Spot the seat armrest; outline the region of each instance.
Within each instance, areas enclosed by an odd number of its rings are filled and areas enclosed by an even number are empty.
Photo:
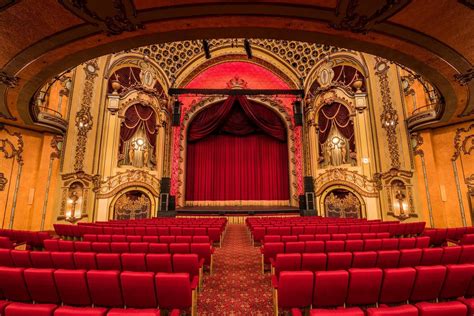
[[[294,316],[302,316],[302,313],[300,309],[296,308],[292,308],[291,311],[291,315]]]
[[[278,277],[277,279],[276,275],[272,275],[272,280],[271,278],[272,286],[274,289],[278,289]]]
[[[191,289],[193,290],[197,289],[199,282],[199,278],[198,276],[194,276],[191,282]]]
[[[204,264],[205,260],[206,259],[202,258],[199,260],[199,267],[202,268]]]

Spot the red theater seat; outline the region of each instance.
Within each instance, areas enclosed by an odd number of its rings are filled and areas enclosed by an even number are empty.
[[[123,271],[129,271],[142,272],[147,271],[146,263],[145,258],[145,253],[124,253],[121,255],[121,259],[122,267]]]
[[[175,242],[178,243],[191,243],[192,241],[192,235],[186,235],[182,236],[176,236],[176,238]]]
[[[54,316],[103,316],[108,315],[107,310],[106,308],[99,308],[75,307],[66,306],[62,307],[60,307],[54,311]]]
[[[195,243],[210,243],[210,240],[208,236],[194,235],[196,236],[193,236],[192,242]]]
[[[377,252],[373,251],[365,251],[361,252],[353,252],[353,256],[352,267],[355,268],[372,268],[376,267],[377,257]]]
[[[410,249],[415,248],[416,244],[416,239],[414,238],[402,238],[400,239],[399,240],[399,245],[398,249]]]
[[[283,254],[277,254],[274,263],[274,268],[275,276],[278,277],[281,271],[296,271],[301,270],[301,254],[297,253],[285,253]]]
[[[119,234],[117,235],[115,234],[111,236],[111,242],[126,242],[126,235]]]
[[[157,308],[158,305],[156,300],[154,278],[154,273],[150,272],[123,272],[120,276],[121,280],[123,297],[125,305],[130,308]]]
[[[75,252],[74,255],[74,259],[75,265],[77,269],[81,269],[88,270],[97,269],[96,254],[97,253],[89,252]]]
[[[97,253],[96,256],[97,268],[100,270],[118,270],[118,271],[122,270],[120,256],[120,254],[112,253]]]
[[[174,254],[172,258],[173,266],[173,271],[179,273],[188,273],[190,277],[191,285],[193,289],[199,284],[200,270],[202,264],[199,260],[198,254]]]
[[[320,271],[314,273],[314,289],[312,301],[312,307],[338,307],[344,305],[347,294],[349,278],[349,273],[346,271]]]
[[[326,270],[327,262],[327,254],[325,253],[302,253],[302,257],[301,268],[302,270],[313,271],[324,271]]]
[[[368,308],[366,312],[367,312],[367,316],[418,316],[418,310],[415,306],[411,305],[402,305],[400,306],[390,307]]]
[[[443,254],[443,249],[441,248],[423,248],[423,251],[421,260],[420,265],[437,265],[441,263],[441,261]]]
[[[74,252],[75,250],[75,243],[72,241],[62,240],[60,240],[58,241],[59,251],[66,252]]]
[[[48,240],[44,240],[43,242],[45,250],[50,251],[59,251],[59,243],[58,245],[59,239],[46,239]]]
[[[347,240],[345,243],[345,251],[353,252],[356,251],[362,251],[363,249],[364,243],[363,245],[363,240]]]
[[[463,245],[462,248],[461,257],[460,255],[459,263],[474,263],[474,245]]]
[[[159,236],[153,235],[155,236],[143,236],[142,240],[144,241],[142,242],[153,243],[159,243]]]
[[[65,305],[80,306],[90,306],[92,302],[91,301],[86,278],[86,270],[65,270],[59,269],[54,272],[54,277],[55,281],[61,300]]]
[[[468,290],[474,276],[474,264],[461,264],[459,265],[447,265],[447,271],[443,286],[439,295],[439,299],[455,299],[464,296]]]
[[[60,298],[57,290],[56,285],[54,278],[54,269],[26,269],[24,272],[24,278],[29,292],[32,299],[35,303],[47,303],[60,304]]]
[[[0,291],[6,299],[13,301],[27,302],[32,301],[25,282],[24,277],[24,268],[0,267]]]
[[[91,247],[93,252],[100,253],[110,253],[110,242],[92,242]]]
[[[53,263],[53,267],[56,269],[75,269],[75,265],[74,261],[73,252],[51,252],[51,258]]]
[[[166,243],[150,243],[149,246],[149,253],[168,253],[169,249],[168,248],[168,244]]]
[[[331,252],[327,253],[327,270],[343,270],[351,268],[352,260],[352,253],[350,252]]]
[[[325,242],[323,241],[318,241],[314,240],[316,241],[305,241],[305,252],[310,253],[317,253],[324,252],[325,250]]]
[[[431,303],[425,302],[417,303],[416,306],[419,310],[419,316],[467,316],[467,306],[459,302],[452,302],[435,303]]]
[[[446,266],[420,266],[415,268],[417,272],[415,282],[410,298],[410,302],[429,301],[434,300],[438,297],[445,278],[446,272]]]
[[[397,238],[383,238],[382,241],[382,249],[385,250],[398,250],[399,246],[399,239]]]
[[[277,304],[275,304],[278,310],[282,309],[301,308],[310,306],[312,301],[313,281],[313,273],[308,271],[285,271],[280,273],[278,284],[273,284],[277,291]]]
[[[121,254],[122,253],[126,253],[130,252],[129,243],[127,242],[112,242],[110,246],[111,249],[111,253],[117,253]]]
[[[11,256],[11,250],[9,249],[4,249],[0,248],[0,266],[7,267],[13,267],[14,265],[14,263]]]
[[[303,253],[305,250],[305,243],[302,241],[296,242],[296,241],[294,242],[286,242],[285,247],[285,253]]]
[[[87,278],[88,286],[90,291],[92,302],[94,306],[107,307],[122,307],[124,304],[122,297],[120,281],[120,273],[117,271],[104,271],[92,270],[87,272]]]
[[[193,293],[191,285],[189,281],[189,277],[187,273],[157,273],[155,277],[156,292],[160,308],[167,309],[179,309],[186,310],[195,307],[196,293]]]
[[[381,287],[383,274],[382,270],[377,268],[371,268],[363,269],[353,268],[348,270],[350,275],[349,282],[348,295],[346,301],[347,305],[368,305],[375,304],[378,300],[379,292]]]
[[[77,252],[91,252],[92,250],[91,242],[89,241],[77,241],[75,245],[75,248]]]
[[[398,266],[400,253],[398,250],[382,250],[377,252],[377,259],[376,266],[383,269],[386,268],[394,268]]]
[[[284,242],[296,242],[298,241],[298,237],[295,235],[289,235],[285,236],[281,236],[281,241]]]
[[[404,249],[400,250],[400,255],[398,267],[414,267],[418,265],[420,263],[422,255],[422,249],[416,248],[412,249]]]
[[[27,268],[32,267],[32,264],[30,258],[30,251],[26,250],[11,250],[10,254],[14,264],[17,267],[22,267]]]
[[[54,268],[54,267],[51,256],[49,251],[42,252],[40,251],[31,251],[30,253],[30,257],[32,264],[33,268]]]
[[[414,283],[416,275],[416,270],[413,268],[398,268],[394,269],[385,269],[384,272],[382,285],[380,294],[379,299],[379,303],[384,304],[392,304],[403,303],[407,302],[410,296]]]
[[[360,308],[356,307],[351,307],[353,308],[348,308],[332,310],[318,309],[312,309],[310,312],[310,316],[335,316],[333,315],[342,316],[364,316],[364,313]]]
[[[34,304],[14,303],[10,303],[5,309],[4,316],[33,316],[31,315],[38,316],[53,316],[53,313],[57,306],[53,304]]]
[[[188,254],[190,251],[190,244],[188,243],[170,243],[169,245],[169,249],[170,253],[175,254]]]
[[[443,250],[443,255],[441,260],[441,264],[455,264],[459,262],[459,259],[462,251],[462,247],[458,246],[453,246],[449,247],[444,247]]]
[[[368,239],[364,240],[364,251],[376,251],[381,249],[382,245],[382,240],[380,239]]]
[[[130,315],[149,316],[160,316],[160,311],[155,309],[136,309],[138,310],[130,309],[111,309],[107,314],[107,316],[126,316]],[[176,310],[173,312],[168,314],[168,316],[179,316],[179,312],[180,311]]]
[[[130,242],[129,246],[130,250],[130,252],[135,253],[148,253],[149,249],[149,243],[145,242]]]
[[[172,267],[171,254],[165,253],[167,254],[147,254],[146,257],[146,262],[148,271],[153,272],[167,272],[171,273],[172,271]]]
[[[330,240],[325,242],[325,251],[328,252],[343,252],[345,247],[345,245],[344,241],[340,240]]]

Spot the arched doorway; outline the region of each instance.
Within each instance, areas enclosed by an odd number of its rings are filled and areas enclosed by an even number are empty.
[[[122,191],[116,198],[114,202],[112,203],[113,219],[118,220],[123,220],[138,219],[149,218],[154,204],[152,200],[148,194],[141,190],[132,189],[130,190]]]
[[[185,197],[187,205],[200,206],[289,205],[290,199],[288,145],[286,125],[277,114],[264,105],[252,101],[242,96],[237,97],[231,96],[226,100],[209,106],[194,116],[193,120],[189,123],[187,132],[186,177],[186,188]]]
[[[337,186],[326,189],[326,193],[322,195],[322,203],[324,213],[326,217],[345,218],[361,218],[365,217],[365,204],[362,198],[355,192],[343,186]]]

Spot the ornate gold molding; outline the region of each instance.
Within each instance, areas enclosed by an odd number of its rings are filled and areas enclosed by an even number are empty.
[[[21,133],[17,132],[13,132],[8,129],[4,124],[0,124],[0,131],[4,131],[10,136],[16,140],[16,145],[8,138],[0,139],[0,153],[3,153],[5,159],[9,159],[13,158],[17,160],[18,164],[23,165],[23,152],[24,142]]]
[[[143,170],[135,169],[131,169],[121,172],[120,172],[113,176],[107,177],[103,180],[100,180],[99,176],[94,176],[94,186],[93,190],[96,194],[96,198],[102,199],[109,198],[113,196],[124,189],[131,187],[143,187],[150,191],[154,196],[159,196],[160,188],[160,180],[152,174]]]
[[[451,159],[452,161],[456,161],[459,157],[462,154],[466,155],[470,155],[474,149],[474,124],[472,124],[466,128],[457,128],[454,139],[454,147],[455,151]],[[467,133],[469,135],[463,135]],[[472,133],[469,132],[473,131]]]
[[[343,185],[348,187],[354,190],[360,194],[367,197],[378,197],[379,195],[378,188],[375,181],[371,180],[367,176],[359,174],[357,171],[352,171],[345,168],[331,168],[317,176],[314,180],[315,193],[319,196],[328,188],[332,186],[339,185]]]
[[[75,149],[75,157],[74,170],[77,172],[82,170],[84,166],[84,160],[86,148],[88,132],[92,129],[93,121],[91,110],[95,80],[98,75],[98,59],[93,59],[84,64],[84,71],[86,75],[83,92],[80,110],[76,113],[75,124],[77,131],[77,141]]]
[[[468,191],[470,195],[474,195],[474,174],[471,174],[471,175],[465,178],[465,182],[468,188]]]
[[[422,157],[424,156],[424,152],[421,148],[421,147],[423,144],[423,138],[420,133],[414,132],[415,133],[411,133],[410,137],[412,142],[412,147],[413,153],[414,155],[418,155]]]
[[[0,173],[0,191],[3,191],[4,190],[7,183],[8,183],[8,179],[4,176],[4,173]]]
[[[379,80],[382,99],[383,110],[380,117],[382,126],[387,132],[387,139],[392,168],[400,168],[401,164],[400,161],[399,146],[397,136],[397,126],[399,122],[398,114],[393,106],[391,96],[390,86],[388,78],[388,74],[389,68],[388,61],[380,57],[375,57],[376,62],[375,67],[375,73]]]
[[[56,218],[59,220],[66,220],[66,209],[69,189],[72,184],[76,182],[80,182],[83,186],[83,201],[82,203],[83,207],[81,211],[81,218],[88,217],[87,211],[88,207],[87,202],[88,204],[89,194],[94,181],[94,175],[86,174],[83,170],[72,173],[62,174],[61,178],[63,182],[61,204],[59,216]]]

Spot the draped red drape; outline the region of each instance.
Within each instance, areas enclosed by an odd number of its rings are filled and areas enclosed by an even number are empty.
[[[231,96],[225,101],[210,107],[197,114],[190,126],[188,132],[186,187],[186,200],[191,201],[264,200],[289,200],[288,152],[285,126],[276,113],[262,105],[250,101],[242,96]]]

